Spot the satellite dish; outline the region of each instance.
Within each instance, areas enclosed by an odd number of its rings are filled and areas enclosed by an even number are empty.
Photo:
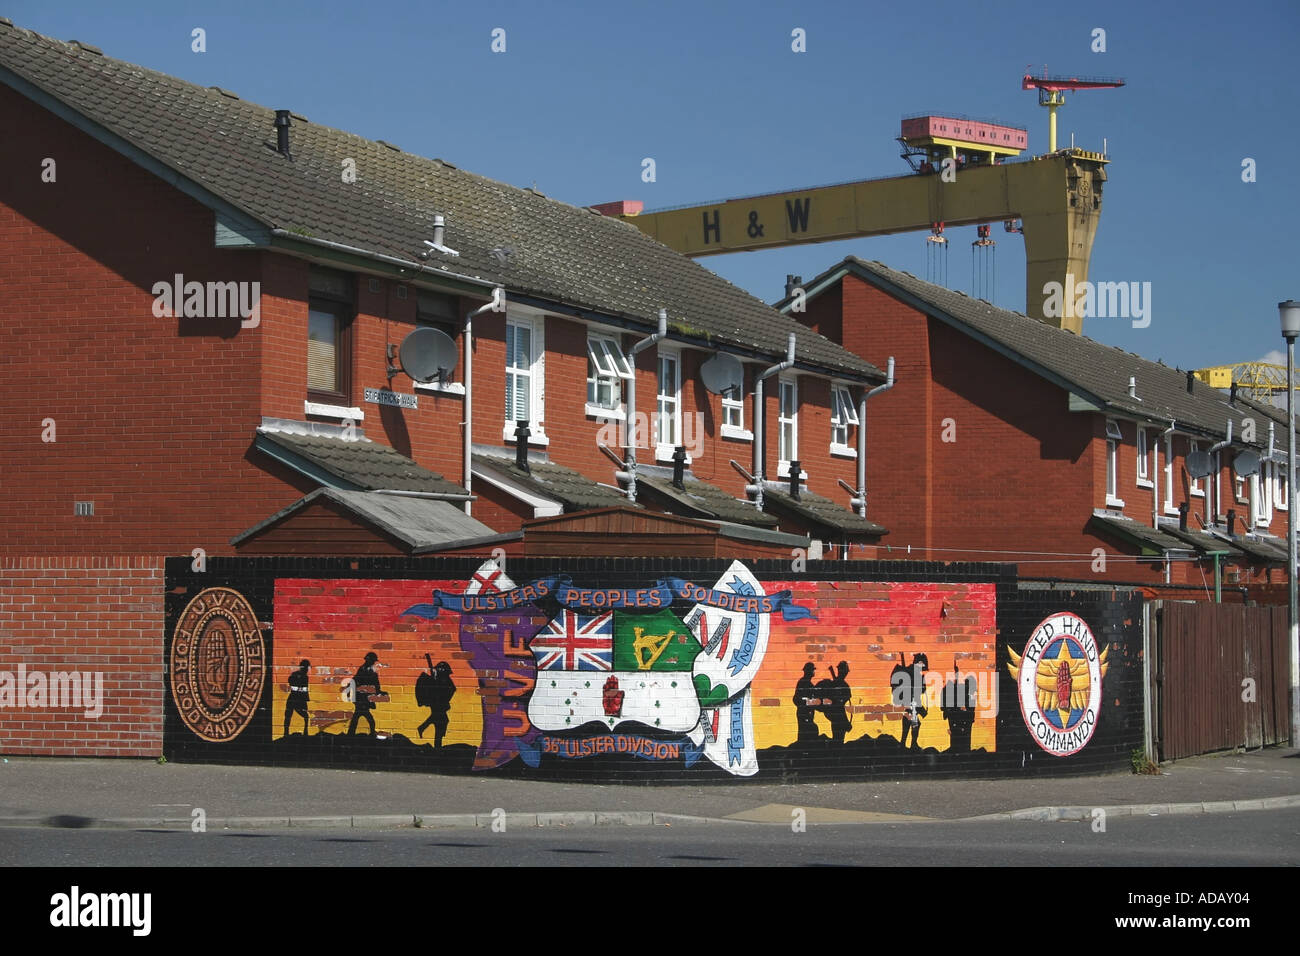
[[[1233,462],[1233,469],[1235,474],[1240,477],[1249,477],[1259,472],[1259,457],[1257,453],[1248,450],[1242,452],[1236,456]]]
[[[400,344],[398,352],[402,370],[416,382],[425,383],[447,379],[457,365],[457,348],[455,342],[444,332],[432,327],[420,327],[409,333]]]
[[[1203,478],[1212,474],[1214,470],[1212,459],[1209,453],[1204,451],[1195,451],[1186,456],[1186,468],[1190,476],[1195,479]]]
[[[701,365],[700,373],[704,386],[710,393],[733,397],[739,394],[743,390],[744,372],[742,363],[732,355],[725,353],[716,353]]]

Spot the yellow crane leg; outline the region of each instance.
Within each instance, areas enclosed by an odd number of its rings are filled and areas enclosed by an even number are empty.
[[[730,200],[720,203],[623,217],[659,242],[691,257],[906,232],[929,232],[934,221],[955,227],[1018,218],[1023,221],[1026,252],[1026,314],[1079,333],[1082,324],[1066,294],[1088,279],[1088,263],[1100,213],[1106,161],[1098,154],[1075,150],[1067,155],[1055,155],[1024,162],[961,169],[947,182],[942,171],[929,175],[910,175]],[[1061,315],[1045,315],[1051,281],[1060,284]]]

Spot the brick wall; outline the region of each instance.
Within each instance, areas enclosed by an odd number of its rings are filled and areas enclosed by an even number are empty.
[[[0,557],[0,752],[15,755],[154,757],[161,753],[163,682],[163,564],[161,558],[146,556],[113,557]],[[52,694],[50,682],[54,675],[81,674],[78,683],[66,682],[67,691]]]
[[[1063,774],[1125,768],[1142,739],[1141,593],[1021,586],[1005,566],[816,562],[797,575],[782,561],[749,562],[748,569],[717,560],[509,559],[507,581],[477,559],[359,560],[218,559],[199,575],[184,560],[168,562],[167,625],[194,637],[192,605],[218,582],[249,603],[249,619],[265,621],[266,686],[247,725],[219,740],[202,739],[168,696],[165,747],[168,759],[449,772],[494,771],[542,778],[615,780],[735,780],[747,763],[760,780],[924,774],[939,776]],[[680,578],[705,590],[751,573],[758,595],[788,595],[811,615],[760,614],[753,633],[743,612],[732,629],[720,631],[726,611],[677,594],[669,607],[619,608],[612,617],[612,667],[593,670],[539,668],[548,620],[564,622],[554,592],[505,607],[455,606],[479,575],[513,588],[567,574],[588,609],[610,590],[648,595],[661,578]],[[1056,756],[1037,744],[1012,674],[1017,655],[1034,662],[1044,649],[1026,655],[1026,645],[1044,619],[1068,611],[1086,622],[1106,663],[1101,691],[1092,698],[1094,733],[1074,755]],[[825,682],[847,662],[843,739],[835,741],[834,707],[818,710],[803,729],[794,700],[806,664],[811,666],[814,696],[837,693]],[[430,745],[437,727],[416,683],[430,662],[446,661],[455,687],[440,751]],[[383,699],[374,705],[375,736],[363,716],[349,734],[355,708],[346,691],[368,653],[375,653]],[[942,698],[956,668],[975,694],[964,740],[959,716]],[[909,699],[902,685],[918,674],[926,710],[908,747],[900,745]],[[289,676],[308,660],[308,718],[289,707]],[[668,654],[664,668],[628,664],[632,635],[650,641],[638,655]],[[725,634],[737,652],[692,644],[699,634]],[[1090,690],[1088,670],[1076,667],[1066,694]],[[699,662],[712,654],[722,668],[708,680]],[[409,612],[440,594],[438,614]],[[717,743],[690,734],[701,726],[712,727]]]

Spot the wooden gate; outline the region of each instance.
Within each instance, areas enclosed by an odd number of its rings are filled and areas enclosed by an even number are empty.
[[[1157,614],[1155,666],[1155,705],[1159,718],[1159,749],[1161,759],[1174,759],[1238,747],[1255,748],[1288,740],[1287,687],[1288,661],[1287,607],[1246,607],[1222,604],[1165,602]]]

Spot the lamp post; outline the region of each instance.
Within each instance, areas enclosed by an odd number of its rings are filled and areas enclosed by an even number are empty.
[[[1290,747],[1300,747],[1300,625],[1297,613],[1297,545],[1296,522],[1297,498],[1295,489],[1296,467],[1296,450],[1294,396],[1294,354],[1295,340],[1300,334],[1300,302],[1288,300],[1278,304],[1282,334],[1287,344],[1287,391],[1288,447],[1287,491],[1288,499],[1288,609],[1290,669],[1289,684],[1290,724]]]

